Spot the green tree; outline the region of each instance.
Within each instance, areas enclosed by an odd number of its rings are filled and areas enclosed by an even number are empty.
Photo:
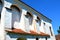
[[[58,30],[57,31],[59,35],[60,33],[60,25]]]

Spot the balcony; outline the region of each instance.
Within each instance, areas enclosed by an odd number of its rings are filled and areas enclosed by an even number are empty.
[[[11,30],[4,30],[10,33],[18,34],[27,35],[37,36],[41,36],[46,37],[44,36],[49,37],[51,35],[47,34],[46,34],[42,32],[40,32],[40,34],[35,33],[37,32],[31,31],[29,32],[31,33],[24,32],[23,30],[19,29],[15,29]]]
[[[31,35],[35,36],[39,36],[46,37],[44,36],[48,37],[51,35],[41,32],[39,33],[33,30],[29,30],[29,32],[26,32],[26,28],[25,30],[23,26],[22,27],[20,23],[16,22],[14,25],[14,29],[6,29],[5,31],[9,33],[20,34],[24,35],[28,35],[33,36]],[[31,25],[31,27],[32,27],[32,26]]]

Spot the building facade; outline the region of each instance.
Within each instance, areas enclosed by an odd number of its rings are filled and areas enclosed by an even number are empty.
[[[34,9],[26,4],[20,0],[21,1],[17,0],[0,0],[0,40],[55,40],[55,37],[54,32],[52,27],[51,20],[45,16]]]

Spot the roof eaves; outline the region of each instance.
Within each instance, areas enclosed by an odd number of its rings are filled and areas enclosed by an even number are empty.
[[[31,8],[35,11],[37,12],[48,19],[51,21],[52,21],[52,20],[45,16],[41,13],[36,10],[32,7],[20,0],[20,2],[24,3],[26,5]]]

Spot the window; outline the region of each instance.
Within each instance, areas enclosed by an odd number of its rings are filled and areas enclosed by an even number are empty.
[[[1,0],[0,1],[0,21],[1,19],[1,13],[3,4]]]
[[[26,13],[24,20],[25,18],[25,23],[26,31],[29,31],[29,26],[33,24],[32,23],[33,17],[31,13],[27,12],[27,15]]]
[[[38,16],[36,20],[36,21],[40,27],[41,21],[39,17]]]
[[[1,0],[0,1],[0,10],[2,8],[3,4]]]
[[[32,16],[28,11],[26,16],[25,14],[25,16],[28,20],[29,21],[29,25],[33,24],[32,23],[33,17]]]
[[[16,22],[20,22],[21,15],[21,11],[20,8],[15,5],[11,5],[12,13],[12,29],[14,29],[14,23]]]
[[[37,33],[38,32],[40,32],[40,29],[41,21],[39,17],[37,17],[36,22]]]
[[[44,25],[45,27],[45,23],[43,23]]]
[[[16,6],[18,5],[11,5],[11,9],[14,11],[22,12],[21,11],[19,7]]]
[[[53,35],[51,28],[52,27],[49,27],[51,35],[52,37]]]
[[[46,23],[44,21],[43,24],[44,31],[46,34]]]
[[[0,0],[0,6],[2,3],[2,1]]]
[[[0,13],[1,13],[3,6],[3,4],[1,0],[0,1]]]

